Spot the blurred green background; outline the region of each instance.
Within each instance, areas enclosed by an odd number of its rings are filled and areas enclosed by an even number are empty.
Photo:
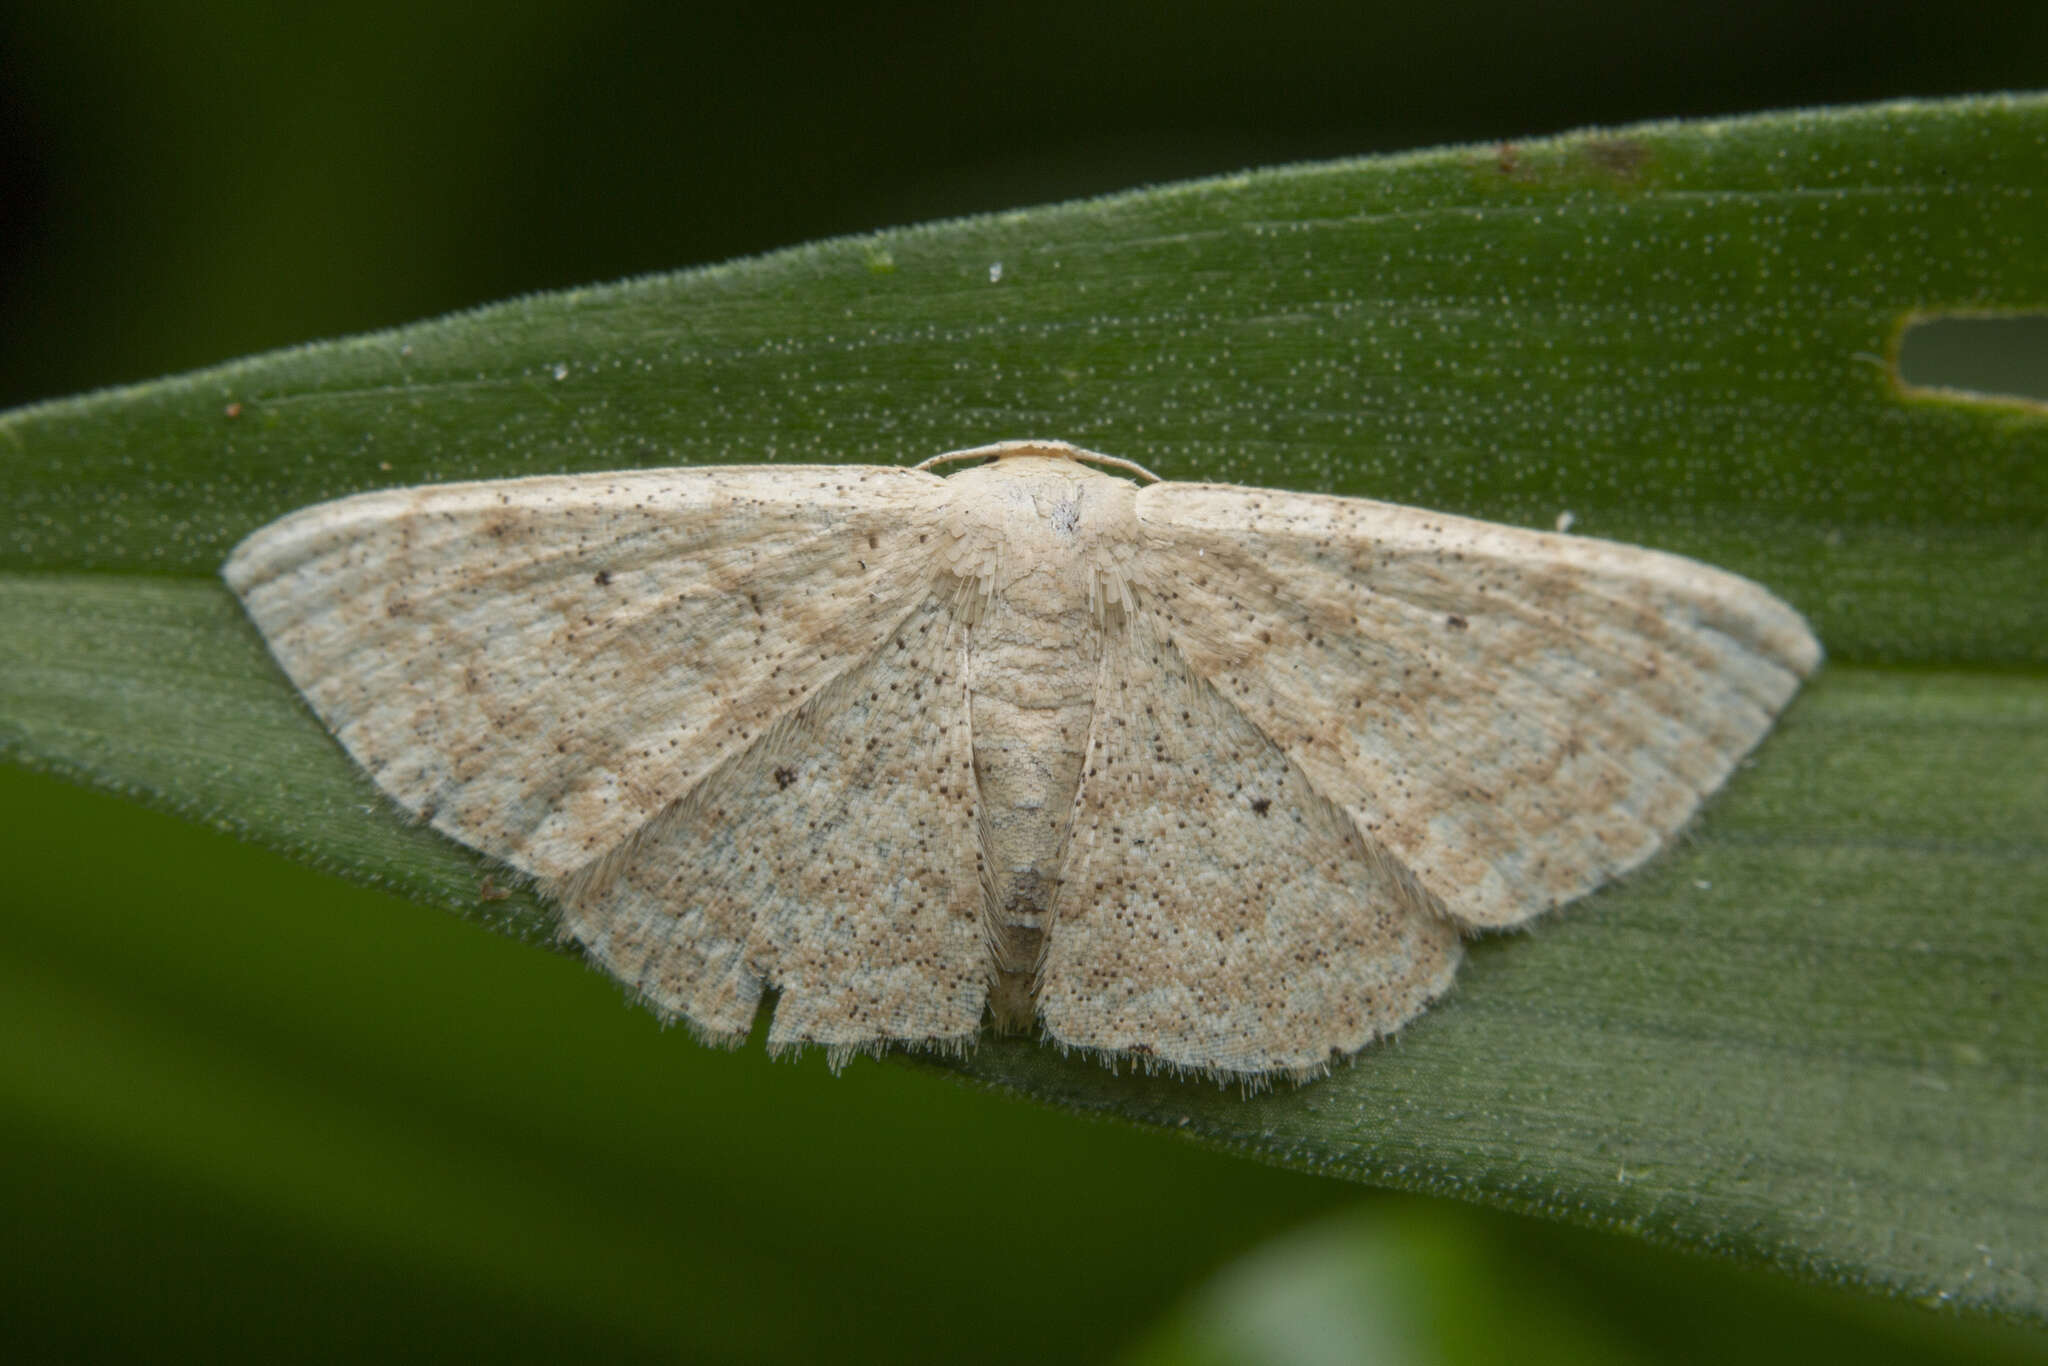
[[[1325,1181],[984,1094],[907,1065],[862,1063],[835,1080],[819,1064],[710,1053],[658,1027],[578,963],[341,883],[121,801],[6,770],[0,788],[13,932],[0,947],[1,1338],[13,1359],[435,1356],[1234,1361],[1417,1360],[2032,1359],[2040,1335],[1672,1256],[1639,1243]],[[2048,8],[1999,4],[1551,5],[1159,7],[1119,4],[684,7],[400,4],[277,8],[223,4],[14,6],[0,21],[0,402],[25,402],[539,290],[695,264],[828,235],[1263,164],[1657,117],[2048,85]]]

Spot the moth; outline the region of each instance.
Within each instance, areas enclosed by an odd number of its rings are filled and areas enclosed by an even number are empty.
[[[1516,926],[1643,863],[1673,836],[1761,738],[1822,654],[1801,616],[1752,582],[1672,554],[1352,498],[1155,480],[1134,465],[1054,441],[1016,441],[938,456],[924,467],[706,466],[401,488],[310,506],[253,533],[223,569],[280,664],[340,743],[400,809],[538,882],[585,955],[657,1011],[715,1044],[738,1044],[772,989],[771,1050],[819,1044],[834,1062],[894,1045],[961,1050],[992,1022],[1111,1060],[1244,1082],[1311,1078],[1412,1018],[1451,984],[1464,935]]]

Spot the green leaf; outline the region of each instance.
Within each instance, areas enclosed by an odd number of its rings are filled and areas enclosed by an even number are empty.
[[[2048,1039],[2048,416],[2037,406],[1905,393],[1892,372],[1901,327],[1917,313],[2048,308],[2048,98],[2021,97],[1822,111],[1294,168],[818,245],[718,268],[557,295],[25,410],[0,418],[7,533],[0,550],[0,744],[13,759],[207,821],[336,872],[540,941],[546,909],[494,890],[482,860],[395,817],[302,707],[213,573],[240,536],[298,505],[378,485],[654,464],[769,460],[897,463],[1006,436],[1063,436],[1179,476],[1335,490],[1544,527],[1569,510],[1579,532],[1670,548],[1757,578],[1808,613],[1831,662],[1683,844],[1636,876],[1520,934],[1477,943],[1450,999],[1325,1083],[1258,1096],[1109,1071],[1028,1043],[989,1041],[959,1071],[1049,1102],[1140,1121],[1301,1169],[1484,1201],[1933,1302],[2046,1320]]]
[[[1833,1295],[1579,1230],[1511,1221],[1431,1200],[1384,1197],[1290,1231],[1225,1268],[1163,1321],[1124,1366],[1255,1366],[1275,1362],[1379,1362],[1537,1366],[1666,1366],[1678,1362],[1743,1362],[1748,1366],[1801,1366],[1819,1360],[1913,1363],[2032,1363],[2040,1361],[2039,1335],[2003,1324],[1929,1314],[1909,1304]]]

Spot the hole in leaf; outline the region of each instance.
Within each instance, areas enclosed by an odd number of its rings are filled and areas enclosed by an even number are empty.
[[[1900,337],[1897,355],[1897,379],[1909,392],[1931,390],[1985,400],[2048,403],[2048,315],[1932,315],[1910,319]]]

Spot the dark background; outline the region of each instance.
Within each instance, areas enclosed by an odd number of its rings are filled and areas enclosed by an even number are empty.
[[[1578,1298],[1546,1319],[1502,1317],[1493,1349],[1590,1341],[1683,1357],[1760,1301],[1836,1345],[1862,1308],[1600,1238],[1368,1193],[1017,1104],[896,1066],[774,1067],[660,1034],[575,964],[329,880],[125,804],[10,771],[0,775],[15,918],[0,993],[51,992],[1,1058],[1,1334],[28,1354],[350,1356],[476,1350],[500,1356],[740,1355],[829,1333],[845,1357],[1090,1359],[1128,1350],[1234,1258],[1328,1210],[1383,1211],[1395,1230],[1442,1226],[1418,1285],[1484,1298],[1483,1276],[1535,1265]],[[1975,4],[1301,4],[759,5],[363,3],[345,7],[71,2],[0,13],[0,404],[52,397],[537,291],[725,259],[825,236],[1261,165],[1640,120],[2048,85],[2048,5]],[[579,1286],[578,1241],[627,1260],[647,1284]],[[664,1133],[702,1128],[724,1166],[695,1171]],[[522,1112],[533,1130],[478,1146],[503,1114]],[[520,1112],[520,1087],[543,1084],[555,1098]],[[494,1001],[543,1013],[491,1024]],[[631,1147],[631,1171],[583,1171]],[[615,1101],[637,1085],[661,1092],[641,1108]],[[641,1139],[592,1137],[638,1120]]]
[[[2048,7],[1977,0],[1642,5],[1625,0],[1392,6],[1336,0],[1167,6],[1086,0],[1015,4],[759,4],[746,6],[377,0],[347,6],[70,1],[17,7],[0,22],[0,402],[12,403],[171,372],[251,352],[410,320],[511,295],[711,262],[839,233],[1018,206],[1278,162],[1549,133],[1591,124],[2048,85]]]

